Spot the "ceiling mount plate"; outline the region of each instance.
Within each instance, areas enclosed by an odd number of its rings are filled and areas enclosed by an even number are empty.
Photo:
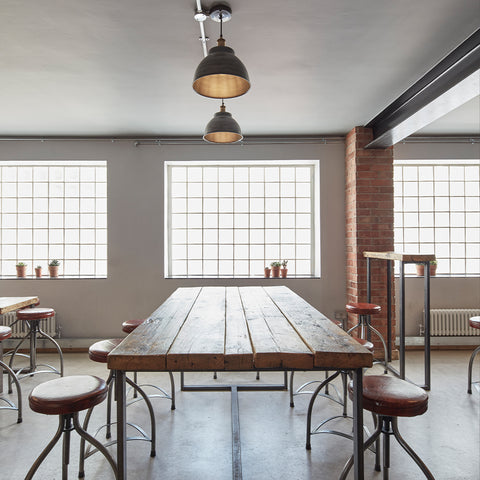
[[[226,5],[222,4],[218,4],[213,6],[210,12],[210,18],[214,21],[219,22],[221,21],[226,22],[230,20],[232,16],[232,12],[230,7]]]

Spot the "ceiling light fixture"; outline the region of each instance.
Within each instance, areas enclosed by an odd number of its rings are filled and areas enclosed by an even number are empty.
[[[205,129],[203,139],[208,142],[215,143],[233,143],[241,141],[243,138],[239,124],[232,117],[231,113],[227,112],[223,100],[219,112],[215,113],[214,117],[210,120]]]
[[[247,70],[242,62],[236,57],[233,49],[229,47],[225,46],[225,40],[223,37],[223,22],[231,20],[231,9],[225,5],[215,5],[210,14],[210,18],[215,21],[220,22],[220,37],[217,41],[217,46],[211,48],[208,54],[199,64],[195,72],[193,84],[193,89],[201,95],[212,98],[217,98],[221,99],[238,97],[246,93],[250,87],[250,83]]]

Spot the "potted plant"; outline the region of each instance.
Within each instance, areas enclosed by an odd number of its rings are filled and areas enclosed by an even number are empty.
[[[42,276],[42,267],[41,265],[37,265],[35,268],[35,274],[37,278],[41,278]]]
[[[267,266],[264,269],[264,277],[266,278],[270,278],[271,269]]]
[[[430,276],[436,276],[437,265],[437,261],[435,260],[431,260],[429,265],[430,269]],[[416,264],[417,277],[418,276],[424,276],[424,269],[425,265],[423,264]]]
[[[23,262],[19,262],[16,265],[17,278],[22,278],[26,277],[26,270],[27,264]]]
[[[56,259],[55,259],[50,262],[48,267],[49,269],[50,277],[58,277],[58,270],[60,263],[60,261]]]
[[[288,269],[287,268],[288,260],[283,260],[281,264],[282,267],[280,271],[281,275],[282,278],[286,278],[287,276]]]
[[[269,265],[271,266],[272,276],[274,278],[279,278],[280,276],[280,271],[281,263],[279,262],[273,262]]]

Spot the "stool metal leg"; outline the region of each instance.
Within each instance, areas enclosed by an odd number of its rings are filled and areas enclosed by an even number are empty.
[[[468,372],[468,386],[467,393],[471,394],[472,392],[472,377],[473,363],[476,356],[480,351],[480,346],[478,346],[473,352],[471,356],[469,361]]]
[[[43,331],[42,331],[40,327],[39,326],[38,330],[41,335],[49,340],[53,343],[57,350],[60,358],[60,376],[64,377],[64,368],[63,353],[60,346],[59,345],[52,337]]]
[[[17,423],[22,423],[22,401],[21,388],[17,378],[13,370],[6,364],[0,360],[0,375],[4,375],[2,369],[6,371],[8,375],[9,379],[9,383],[14,382],[17,392],[17,405],[14,404],[9,400],[5,398],[0,398],[9,404],[11,406],[5,407],[0,407],[0,409],[12,409],[18,411]]]
[[[398,425],[397,418],[393,417],[391,420],[391,424],[393,433],[398,442],[402,447],[410,456],[416,463],[425,475],[427,479],[431,480],[435,480],[433,475],[424,463],[414,451],[406,442],[400,434],[398,429]]]
[[[24,480],[30,480],[33,476],[41,464],[53,448],[60,438],[63,432],[64,420],[64,416],[60,414],[59,419],[59,426],[53,438],[41,453],[35,461],[31,467]]]

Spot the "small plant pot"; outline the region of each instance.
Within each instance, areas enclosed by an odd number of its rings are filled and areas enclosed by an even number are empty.
[[[48,267],[49,271],[50,277],[54,278],[58,277],[58,266],[50,266]]]
[[[272,273],[272,277],[275,278],[279,278],[280,276],[280,267],[272,267],[271,269]]]
[[[26,266],[16,266],[17,277],[20,278],[25,278],[26,276]]]
[[[424,269],[425,265],[421,264],[417,264],[416,267],[416,272],[417,276],[424,276]],[[430,266],[430,276],[436,276],[437,265],[435,264],[431,265]]]
[[[35,268],[35,274],[36,278],[41,278],[42,276],[42,269],[40,268]]]
[[[286,278],[287,276],[288,269],[284,268],[283,267],[280,271],[281,275],[282,278]]]
[[[271,270],[270,268],[265,268],[264,271],[264,277],[266,278],[270,278]]]

